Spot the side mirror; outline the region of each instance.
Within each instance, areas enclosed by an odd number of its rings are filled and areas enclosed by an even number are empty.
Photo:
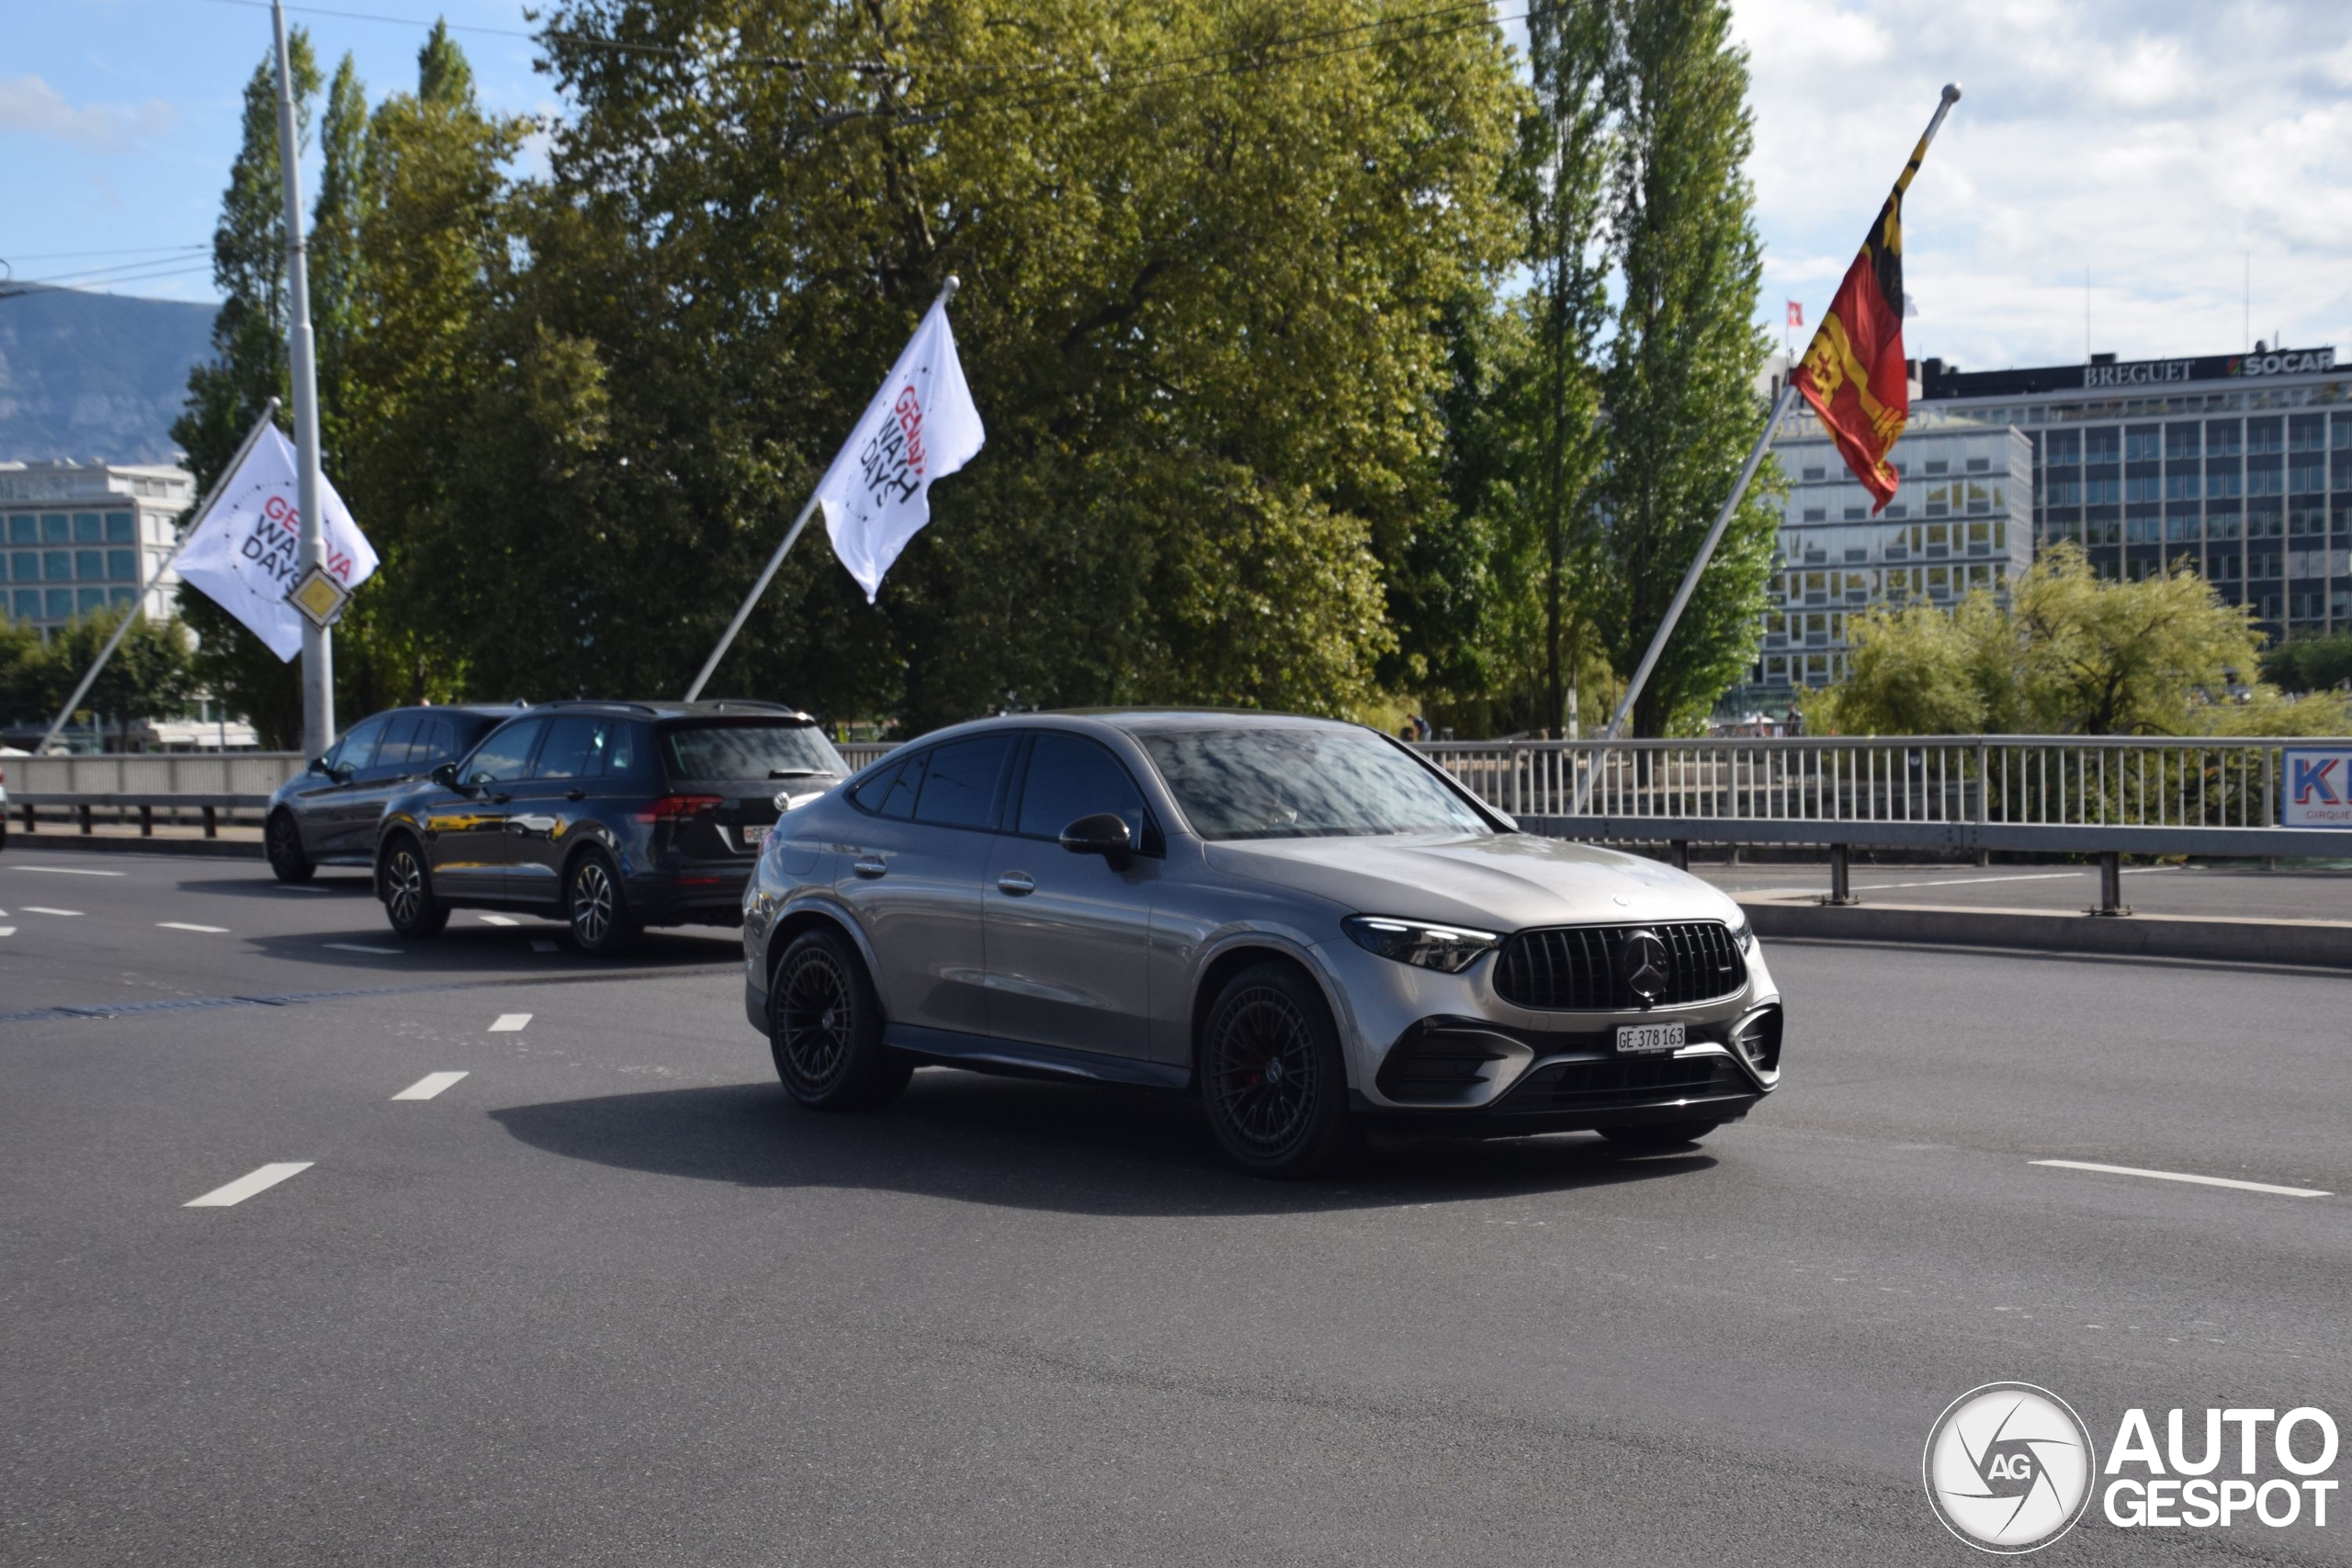
[[[435,766],[429,775],[431,782],[443,788],[457,789],[457,764],[453,761],[444,761]]]
[[[332,776],[332,771],[323,756],[310,759],[306,769],[308,773]]]
[[[1113,870],[1124,870],[1132,859],[1133,836],[1125,820],[1114,813],[1099,813],[1078,818],[1064,829],[1058,840],[1067,852],[1081,854],[1101,854]]]

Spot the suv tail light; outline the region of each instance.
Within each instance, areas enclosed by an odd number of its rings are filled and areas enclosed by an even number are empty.
[[[724,796],[704,795],[670,795],[656,798],[644,809],[633,814],[633,819],[640,823],[672,823],[684,821],[718,809],[724,804]]]

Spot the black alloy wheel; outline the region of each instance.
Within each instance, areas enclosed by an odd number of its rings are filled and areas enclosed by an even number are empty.
[[[311,880],[316,868],[302,847],[299,826],[290,811],[281,810],[270,818],[266,829],[265,843],[266,857],[277,881],[292,884],[307,883]]]
[[[393,931],[401,937],[429,937],[441,931],[447,924],[450,911],[435,897],[423,852],[413,839],[404,836],[395,840],[385,852],[379,864],[379,889]]]
[[[1228,1157],[1252,1174],[1285,1179],[1327,1170],[1352,1150],[1358,1134],[1347,1104],[1347,1083],[1335,1025],[1322,996],[1305,976],[1287,964],[1267,962],[1241,972],[1225,986],[1208,1017],[1201,1051],[1203,1097],[1213,1130]]]
[[[771,1047],[779,1078],[793,1100],[804,1108],[823,1111],[864,1111],[885,1105],[903,1090],[911,1075],[912,1060],[883,1044],[880,1005],[860,956],[839,935],[812,930],[793,940],[777,964],[770,998]]]
[[[590,848],[575,860],[566,884],[566,913],[572,939],[584,951],[603,957],[622,953],[633,944],[639,930],[629,915],[626,896],[612,861],[600,849]]]
[[[1695,1144],[1721,1125],[1720,1121],[1712,1119],[1689,1119],[1600,1129],[1604,1138],[1628,1152],[1657,1150]]]

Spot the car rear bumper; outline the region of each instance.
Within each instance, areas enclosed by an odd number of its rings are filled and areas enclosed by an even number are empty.
[[[624,879],[632,915],[643,924],[657,926],[693,924],[734,926],[741,924],[741,898],[753,869],[753,861],[747,859],[725,862],[695,862],[642,872]]]

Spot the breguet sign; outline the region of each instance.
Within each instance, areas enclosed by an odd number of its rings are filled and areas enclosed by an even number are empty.
[[[2086,388],[2118,387],[2326,371],[2335,368],[2335,353],[2332,347],[2234,355],[2082,366],[2080,385]]]
[[[2210,356],[2038,367],[1964,374],[1931,359],[1923,366],[1923,396],[1928,399],[2013,395],[2073,389],[2140,389],[2181,384],[2328,372],[2337,368],[2333,346]]]

